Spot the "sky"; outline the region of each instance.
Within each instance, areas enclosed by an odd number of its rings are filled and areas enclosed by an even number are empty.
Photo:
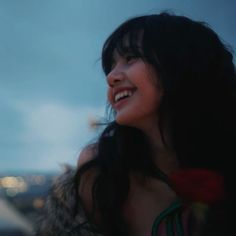
[[[106,87],[105,78],[102,71],[100,58],[103,42],[116,27],[130,17],[146,14],[151,14],[166,10],[187,16],[195,20],[207,22],[218,34],[224,42],[236,50],[236,0],[230,0],[80,0],[0,0],[0,173],[11,171],[54,171],[60,170],[61,164],[66,163],[76,165],[80,151],[87,144],[97,137],[97,133],[89,127],[89,121],[103,118],[105,113],[106,97]]]

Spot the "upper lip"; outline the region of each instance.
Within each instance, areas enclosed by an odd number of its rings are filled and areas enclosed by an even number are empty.
[[[137,89],[134,87],[116,87],[118,88],[114,88],[113,93],[113,100],[115,98],[116,94],[120,93],[121,92],[129,90],[127,91],[133,91]]]

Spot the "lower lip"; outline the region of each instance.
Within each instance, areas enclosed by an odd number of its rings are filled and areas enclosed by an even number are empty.
[[[126,97],[128,98],[125,98],[119,101],[114,104],[114,108],[115,110],[119,110],[122,106],[124,106],[126,102],[130,99],[130,97]]]

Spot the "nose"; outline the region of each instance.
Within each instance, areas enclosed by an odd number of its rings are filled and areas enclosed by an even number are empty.
[[[107,82],[110,87],[114,87],[115,85],[120,83],[120,82],[124,80],[125,76],[124,72],[118,67],[116,67],[112,69],[107,76]]]

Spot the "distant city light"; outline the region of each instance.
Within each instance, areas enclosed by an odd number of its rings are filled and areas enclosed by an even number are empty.
[[[29,173],[22,173],[22,175],[16,174],[10,174],[6,175],[0,174],[0,204],[1,200],[6,204],[2,205],[5,206],[11,210],[11,215],[9,216],[5,214],[1,204],[0,205],[0,236],[2,236],[1,226],[1,219],[10,219],[10,221],[18,217],[17,219],[23,219],[29,223],[29,228],[33,227],[33,226],[37,221],[42,213],[42,210],[45,205],[47,194],[52,182],[57,176],[55,173],[51,173],[47,174],[41,173]],[[27,233],[27,235],[32,236],[32,234]],[[12,228],[9,226],[9,230]]]
[[[18,193],[22,193],[27,191],[28,189],[28,185],[22,177],[9,176],[5,176],[7,177],[0,178],[0,187],[5,188],[6,190],[6,194],[10,197],[16,196]]]

